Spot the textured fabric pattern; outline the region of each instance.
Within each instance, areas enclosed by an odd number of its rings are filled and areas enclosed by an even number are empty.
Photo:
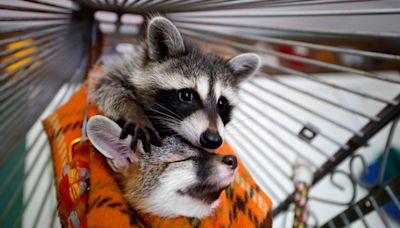
[[[118,184],[113,177],[104,157],[91,146],[89,142],[82,145],[77,141],[81,136],[81,128],[85,113],[86,106],[87,86],[84,85],[68,102],[43,122],[51,145],[54,171],[57,190],[58,205],[60,218],[64,227],[163,227],[271,227],[272,223],[271,213],[272,203],[268,196],[260,189],[240,162],[238,173],[232,185],[221,194],[219,207],[215,211],[214,215],[203,219],[181,217],[170,219],[140,213],[129,207],[123,197]],[[234,153],[227,143],[218,152],[222,154],[230,154]],[[91,116],[99,113],[94,106],[89,106],[89,115]],[[68,176],[69,184],[63,183],[64,176]],[[86,177],[85,171],[90,172]]]

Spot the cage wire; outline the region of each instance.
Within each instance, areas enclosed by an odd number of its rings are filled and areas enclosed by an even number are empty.
[[[364,227],[393,227],[397,225],[388,215],[386,207],[390,202],[399,213],[400,180],[397,172],[388,178],[387,166],[393,159],[393,145],[400,142],[396,127],[400,113],[400,46],[399,42],[400,32],[396,22],[400,21],[400,3],[395,1],[349,0],[266,0],[214,0],[210,1],[196,0],[60,0],[56,1],[34,0],[1,0],[0,5],[0,87],[1,145],[0,174],[2,181],[0,189],[1,227],[52,227],[57,225],[57,215],[50,163],[50,151],[40,124],[41,119],[65,102],[82,82],[95,59],[96,46],[99,42],[98,28],[104,33],[103,60],[107,62],[107,56],[126,50],[134,51],[134,42],[141,36],[144,20],[148,15],[158,13],[166,16],[174,22],[186,38],[198,43],[204,50],[227,57],[244,52],[256,52],[262,57],[262,67],[258,75],[243,86],[240,96],[241,101],[227,130],[227,139],[260,186],[273,200],[274,227],[291,227],[296,214],[295,208],[302,208],[295,199],[297,194],[307,192],[305,199],[308,205],[301,220],[306,226],[327,227],[359,226]],[[312,179],[307,185],[297,183],[294,179],[294,167],[300,158],[311,171]],[[371,161],[371,152],[382,149],[382,154],[375,179],[367,184],[362,176],[370,171],[367,161]]]

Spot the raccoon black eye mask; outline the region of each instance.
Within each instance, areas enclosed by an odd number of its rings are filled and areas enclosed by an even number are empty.
[[[235,156],[214,154],[198,149],[183,142],[178,137],[165,137],[162,147],[154,147],[150,153],[145,153],[140,140],[135,151],[130,150],[131,136],[121,140],[119,136],[122,130],[114,121],[103,116],[93,116],[89,121],[87,127],[88,136],[93,146],[106,157],[110,167],[114,172],[116,178],[120,181],[125,199],[134,209],[164,217],[186,216],[199,218],[211,215],[214,209],[218,206],[220,193],[231,184],[237,171],[237,161]]]
[[[256,54],[248,53],[238,55],[226,60],[218,56],[203,52],[193,44],[185,41],[176,26],[166,18],[158,16],[153,18],[148,22],[146,38],[135,50],[135,52],[127,55],[124,60],[105,67],[105,74],[97,83],[92,93],[95,102],[100,110],[108,117],[116,121],[121,120],[123,130],[120,136],[123,139],[130,135],[132,136],[131,147],[134,149],[139,139],[143,144],[145,151],[150,151],[150,144],[159,145],[162,137],[178,135],[197,147],[210,150],[220,147],[223,143],[225,126],[230,120],[231,113],[234,108],[237,91],[241,83],[255,74],[260,65],[260,59]]]

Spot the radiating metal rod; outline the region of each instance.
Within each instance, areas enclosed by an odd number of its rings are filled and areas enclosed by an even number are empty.
[[[163,9],[167,7],[169,7],[175,3],[178,2],[182,1],[180,0],[171,0],[167,1],[164,1],[156,6],[160,8],[160,6],[162,10]]]
[[[14,121],[17,125],[13,127],[19,129],[24,123],[24,121],[25,115],[20,115],[20,112],[22,111],[16,111]],[[3,143],[7,146],[10,142],[10,140],[14,139],[14,141],[18,141],[19,143],[20,138],[25,136],[25,133],[19,133],[19,135],[8,135],[8,137],[4,139]],[[31,100],[35,100],[36,97],[40,95],[43,90],[47,88],[45,87],[41,87],[39,92],[35,94],[36,95],[30,98]],[[35,113],[38,111],[39,111],[43,108],[42,107],[38,107],[34,110],[30,110],[30,114]],[[72,78],[69,82],[73,82],[79,75],[76,73]],[[65,97],[68,91],[67,89],[61,97]],[[61,99],[59,103],[55,106],[58,107],[64,99]],[[81,64],[88,64],[85,62],[85,58],[82,59],[84,59]],[[25,109],[19,109],[23,111]],[[16,140],[16,136],[17,138],[19,140]]]
[[[49,58],[51,58],[47,60],[43,60],[44,62],[45,63],[40,65],[42,66],[47,65],[53,61],[54,61],[55,58],[52,58],[50,55]],[[28,155],[32,149],[34,144],[32,144],[26,151],[26,155]],[[37,134],[37,135],[33,141],[34,142],[36,142],[38,139],[40,135],[44,133],[42,130],[41,133]],[[42,78],[45,74],[44,73],[39,76],[41,77],[36,77],[36,75],[32,75],[32,78],[38,78],[38,79]],[[71,53],[68,54],[63,56],[64,59],[69,59],[71,58],[67,58],[73,54]],[[34,74],[37,74],[44,70],[46,69],[44,68],[43,68],[39,71],[34,72]],[[18,169],[16,168],[21,164],[17,164],[14,168],[14,169]],[[6,140],[2,142],[6,144],[9,142]],[[23,160],[23,158],[21,161],[22,164]],[[59,104],[55,105],[58,106],[59,106]],[[34,99],[33,97],[30,99]],[[14,171],[15,170],[11,171],[14,172]],[[13,176],[11,175],[10,175],[11,177]],[[11,136],[10,138],[12,138]]]
[[[23,17],[0,17],[0,21],[7,22],[22,21],[20,22],[33,21],[54,21],[65,20],[69,20],[72,18],[68,17],[39,17],[25,16]]]
[[[44,25],[30,25],[18,26],[0,27],[0,32],[3,33],[16,33],[16,32],[20,33],[25,32],[29,32],[33,31],[32,33],[36,31],[41,31],[48,28],[59,28],[64,25],[65,26],[69,25],[70,23],[70,21],[62,22],[58,21],[55,23],[51,23]],[[11,37],[11,38],[15,38],[16,37]],[[6,38],[9,39],[11,39],[10,38]]]
[[[325,121],[341,129],[346,130],[346,131],[361,137],[362,135],[360,132],[356,131],[341,123],[336,121],[336,120],[329,118],[321,114],[302,105],[283,96],[270,90],[268,90],[260,85],[253,82],[249,82],[253,85],[262,90],[291,104]]]
[[[378,176],[377,184],[382,184],[384,181],[384,177],[385,177],[387,161],[389,157],[389,154],[391,150],[393,139],[398,122],[400,117],[397,117],[393,122],[389,130],[389,134],[388,134],[387,138],[383,155],[381,159],[379,171]]]
[[[285,141],[280,137],[272,131],[263,125],[260,125],[261,128],[282,145],[287,148],[287,149],[308,162],[310,164],[316,167],[318,166],[318,164],[314,162],[316,161],[311,160],[307,157],[302,154],[304,153],[302,153]]]
[[[32,58],[32,59],[18,67],[18,68],[0,75],[0,85],[3,85],[5,80],[9,79],[9,78],[22,70],[26,70],[29,67],[33,65],[36,61],[44,58],[54,52],[61,48],[61,42],[58,42],[56,46],[49,49],[45,50],[38,55]]]
[[[299,137],[299,136],[286,126],[277,121],[270,116],[268,115],[262,110],[260,108],[250,104],[247,104],[247,106],[255,112],[258,113],[275,125],[277,126],[286,132],[294,138],[295,138],[303,142],[314,150],[321,155],[326,158],[330,160],[334,159],[329,155],[329,154],[313,144],[304,140],[300,138]],[[238,110],[241,110],[241,107],[237,107]]]
[[[223,1],[217,3],[204,1],[208,3],[200,6],[196,6],[190,7],[192,6],[174,8],[173,12],[183,12],[192,11],[190,12],[199,11],[225,10],[234,9],[241,9],[248,8],[257,9],[261,8],[265,9],[275,7],[287,7],[308,5],[312,5],[334,3],[347,3],[365,1],[372,1],[370,0],[348,0],[336,1],[322,0],[324,1],[318,0],[310,0],[306,1],[302,0],[273,0],[267,1],[263,0],[247,1],[231,1]]]
[[[185,29],[181,29],[181,32],[190,36],[198,36],[210,41],[218,42],[225,45],[228,44],[234,47],[241,49],[253,51],[271,55],[284,59],[289,60],[296,61],[316,66],[333,70],[341,71],[347,73],[353,73],[362,76],[368,77],[374,79],[393,83],[400,84],[400,80],[396,80],[389,78],[380,76],[377,74],[356,69],[348,67],[330,63],[325,62],[318,60],[292,55],[272,50],[265,48],[257,47],[250,45],[244,44],[237,42],[219,38],[215,36],[209,34],[205,35],[205,34],[193,31],[193,30],[200,31],[206,31],[197,29],[189,28],[189,30]],[[217,32],[208,31],[206,32],[218,35]]]
[[[234,127],[236,128],[236,132],[239,131],[243,131],[240,129],[246,129],[248,132],[253,137],[250,137],[246,134],[242,133],[241,136],[247,141],[256,149],[265,157],[266,157],[268,161],[273,161],[273,160],[269,155],[268,153],[265,153],[265,150],[259,146],[257,142],[253,139],[256,138],[262,142],[279,157],[281,158],[283,162],[292,167],[293,164],[289,162],[288,158],[279,153],[277,148],[273,146],[264,139],[266,138],[262,138],[259,135],[254,133],[254,130],[250,129],[246,124],[242,124],[239,129],[238,127]],[[280,173],[290,180],[291,176],[285,172],[282,168],[283,167],[278,166],[273,162],[271,162],[271,165],[275,167]],[[248,114],[242,111],[240,113],[245,116],[251,118]]]
[[[365,228],[369,228],[369,226],[366,221],[364,217],[364,215],[357,204],[351,207],[355,208],[354,209],[357,215],[361,220],[362,222],[365,227]]]
[[[158,1],[160,0],[151,0],[143,2],[140,6],[143,10],[147,10],[148,9],[150,10],[157,9],[153,6],[155,5],[160,2]],[[153,7],[150,7],[151,6]]]
[[[183,7],[185,6],[189,6],[188,7],[190,11],[190,7],[204,5],[202,4],[207,4],[207,1],[201,0],[185,0],[187,1],[182,1],[178,3],[173,6],[172,11]],[[213,3],[219,2],[217,1],[213,1]],[[225,0],[220,0],[223,1],[227,1]],[[187,9],[186,7],[185,9]]]
[[[18,66],[20,67],[9,72],[3,73],[5,74],[0,75],[0,85],[3,85],[5,82],[7,80],[12,76],[23,70],[25,70],[29,67],[33,65],[36,61],[42,59],[51,54],[51,53],[56,51],[56,48],[51,48],[53,49],[43,51],[43,52],[36,56],[32,58],[32,59],[25,63],[20,66]],[[60,45],[59,43],[58,48]]]
[[[287,149],[303,159],[307,161],[307,162],[317,168],[318,164],[314,162],[316,161],[311,160],[298,150],[289,144],[276,134],[264,125],[260,125],[260,127],[263,131],[267,133],[273,138],[277,141],[283,146],[287,148]]]
[[[0,40],[0,46],[3,46],[12,43],[27,39],[36,38],[44,36],[47,36],[57,32],[65,30],[65,28],[68,26],[65,24],[61,24],[63,25],[55,25],[47,26],[43,28],[40,29],[40,31],[28,33],[28,34],[16,36],[5,39]]]
[[[390,196],[385,192],[383,188],[387,187],[394,190],[397,196],[400,192],[400,176],[396,176],[396,177],[392,179],[384,185],[378,185],[372,188],[370,188],[368,194],[360,199],[358,202],[354,203],[350,207],[346,208],[341,212],[337,215],[331,218],[329,222],[340,224],[340,228],[344,226],[344,222],[341,218],[341,214],[345,214],[349,221],[349,223],[353,223],[359,219],[363,220],[365,216],[374,211],[379,212],[378,208],[382,207],[391,201]],[[319,227],[325,228],[329,227],[328,222]],[[365,226],[368,228],[368,225]],[[383,210],[382,213],[384,215]]]
[[[215,0],[217,1],[197,1],[196,4],[190,4],[185,1],[183,1],[183,4],[175,4],[171,11],[173,11],[177,9],[180,9],[185,11],[200,10],[209,10],[209,8],[212,8],[219,7],[220,4],[225,4],[229,3],[229,6],[235,6],[236,4],[241,2],[242,1],[234,0],[219,0],[221,1]],[[259,0],[255,1],[258,2],[259,2]],[[170,14],[173,15],[175,14]]]
[[[51,222],[50,227],[55,227],[55,224],[57,220],[58,220],[57,215],[58,210],[57,205],[55,205],[52,211]],[[54,180],[53,181],[54,183]]]
[[[278,37],[280,38],[269,37],[261,35],[255,34],[250,34],[248,29],[243,29],[242,32],[235,32],[231,31],[219,30],[218,33],[230,36],[238,37],[249,40],[254,40],[261,41],[273,44],[284,44],[294,46],[299,46],[317,50],[330,51],[334,52],[341,53],[356,55],[372,58],[389,60],[400,61],[400,55],[389,54],[376,52],[366,51],[354,49],[337,47],[320,44],[316,44],[305,42],[300,41],[288,40],[284,38]],[[224,24],[207,23],[211,26],[224,27],[229,27]],[[209,29],[206,30],[209,31]]]
[[[295,76],[308,80],[312,81],[318,84],[321,84],[328,87],[335,89],[340,90],[365,98],[373,100],[379,102],[392,105],[397,105],[397,101],[394,101],[372,95],[365,93],[356,91],[336,84],[325,81],[321,79],[310,74],[306,73],[286,67],[267,63],[268,62],[263,62],[263,65],[267,66],[283,73],[289,74]]]
[[[263,98],[258,94],[248,89],[243,89],[241,90],[249,94],[256,99],[264,104],[265,104],[274,110],[285,116],[295,122],[302,126],[304,126],[308,124],[305,122],[293,115],[276,106],[269,102],[264,98]],[[317,133],[319,135],[332,143],[344,149],[348,149],[348,145],[344,145],[322,131],[321,131]]]
[[[317,96],[314,94],[299,88],[293,86],[287,83],[285,83],[281,80],[279,80],[272,76],[264,73],[259,73],[259,75],[261,75],[268,79],[277,83],[292,90],[303,94],[326,103],[343,110],[357,115],[376,122],[380,120],[379,119],[378,117],[367,114],[362,113],[352,108],[349,108],[337,103],[331,101],[321,97]]]
[[[21,171],[21,170],[23,167],[25,160],[26,157],[29,156],[29,155],[34,147],[31,145],[26,151],[23,159],[19,159],[12,169],[2,182],[2,184],[0,187],[0,195],[3,195],[4,191],[8,188],[11,181],[14,180],[15,176],[16,174],[17,176],[17,171]],[[44,140],[43,143],[38,146],[40,152],[41,151],[42,151],[46,145],[46,140]],[[36,137],[36,140],[32,141],[36,143],[37,141],[38,137]],[[38,133],[38,136],[43,135],[45,134]],[[39,158],[39,153],[38,156]]]
[[[14,6],[10,5],[0,4],[0,10],[18,11],[27,12],[53,14],[71,14],[71,11],[57,11],[42,9],[26,7],[18,6]]]
[[[14,109],[18,109],[18,108],[21,103],[22,106],[25,100],[26,103],[26,96],[27,90],[28,90],[30,85],[20,89],[15,95],[2,102],[0,106],[0,116],[6,120],[10,117],[12,118],[12,116]],[[37,80],[33,80],[32,83],[37,82]]]
[[[75,7],[70,8],[48,2],[45,2],[37,0],[19,0],[22,1],[29,2],[51,7],[58,8],[66,10],[72,10],[76,11],[79,10]]]
[[[261,164],[259,160],[253,158],[251,154],[247,153],[246,156],[254,159],[250,159],[259,167],[261,167],[262,171],[269,177],[268,180],[271,180],[280,190],[282,192],[285,194],[289,193],[288,192],[286,187],[282,185],[282,183],[278,180],[277,180],[275,176],[270,173],[265,167],[265,165]],[[243,151],[248,151],[246,148],[236,136],[232,135],[231,136],[234,141],[235,139],[235,144]],[[278,199],[279,199],[278,194],[274,193],[275,197]],[[265,177],[264,177],[261,179],[265,179]],[[269,190],[272,192],[272,191],[270,188]],[[243,154],[242,156],[244,156]]]
[[[146,4],[144,9],[155,10],[156,10],[160,9],[160,5],[161,5],[168,0],[155,0],[157,1],[150,2],[147,4]]]
[[[388,8],[386,9],[351,9],[329,10],[315,10],[293,11],[285,11],[263,12],[252,12],[252,11],[244,13],[232,12],[220,12],[216,13],[212,12],[190,13],[174,13],[170,15],[175,16],[188,17],[205,18],[221,18],[225,17],[234,18],[252,17],[250,18],[258,17],[262,17],[266,18],[273,17],[305,17],[328,16],[352,16],[375,15],[387,15],[400,14],[400,8]]]
[[[36,78],[36,75],[41,74],[43,70],[45,70],[44,66],[48,66],[49,63],[52,63],[53,57],[54,57],[59,53],[57,52],[53,52],[52,54],[42,59],[43,63],[34,68],[31,68],[24,71],[21,74],[9,81],[7,81],[7,83],[0,87],[0,102],[1,102],[12,94],[19,90],[19,89],[34,78]]]
[[[54,35],[42,37],[24,45],[19,47],[7,50],[1,51],[0,53],[0,57],[4,58],[4,57],[15,54],[16,53],[23,50],[34,47],[40,46],[44,43],[48,42],[55,39],[59,36],[58,34],[54,34]],[[63,33],[60,34],[60,35],[61,36]]]
[[[346,214],[340,214],[340,217],[342,221],[345,225],[345,227],[350,227],[350,223],[348,219],[345,215]]]
[[[14,101],[13,106],[5,110],[7,111],[1,114],[2,118],[4,121],[1,125],[1,129],[5,131],[5,128],[15,122],[15,116],[22,115],[24,112],[25,102],[27,102],[27,100],[22,98],[23,99],[21,99]],[[29,98],[32,102],[33,101],[37,98],[35,97],[39,97],[41,92],[46,89],[44,88],[46,87],[42,87],[39,92]],[[5,108],[3,104],[2,107],[3,110]],[[12,114],[13,114],[13,116],[9,116]],[[23,94],[24,93],[20,94],[23,95]]]
[[[11,126],[24,122],[25,116],[26,114],[27,116],[26,109],[26,104],[27,100],[20,100],[19,102],[15,104],[12,108],[8,109],[7,108],[7,112],[3,113],[1,119],[5,121],[1,123],[0,128],[1,132],[7,132],[7,129],[11,129]],[[39,97],[41,92],[46,89],[43,86],[35,95],[30,97],[31,100],[34,100]],[[11,139],[14,135],[10,134],[5,137],[7,138],[3,138],[4,142],[8,142],[7,139]]]
[[[43,197],[41,201],[41,203],[38,210],[37,209],[37,214],[35,218],[35,220],[32,227],[37,227],[37,225],[39,221],[41,215],[42,215],[45,204],[46,201],[50,199],[48,196],[49,196],[50,191],[53,186],[52,180],[51,182],[50,180],[47,186]]]
[[[253,142],[249,144],[253,146],[254,146],[255,149],[262,154],[263,157],[265,157],[269,164],[275,168],[278,172],[286,178],[286,180],[290,182],[291,180],[291,175],[284,171],[281,166],[277,165],[274,161],[269,155],[266,151],[265,148],[261,148],[257,143],[254,143],[254,140],[253,140],[247,135],[243,133],[244,134],[240,134],[242,138],[246,140],[248,142]],[[269,149],[273,151],[277,154],[279,154],[276,148],[272,146],[264,140],[263,139],[263,144],[267,146]],[[251,152],[248,150],[247,150],[253,159],[255,159]],[[257,138],[261,138],[255,134],[252,134],[252,136],[256,136]],[[242,131],[237,128],[236,127],[236,131]],[[290,165],[290,163],[286,161],[289,165]],[[245,127],[248,131],[249,129]],[[284,159],[281,160],[285,161]]]
[[[198,7],[187,7],[182,10],[187,11],[199,10],[206,11],[217,10],[238,9],[245,8],[243,7],[250,8],[255,7],[260,7],[260,5],[268,4],[269,3],[264,0],[254,0],[242,1],[235,0],[231,1],[224,1],[217,3],[212,3],[210,2],[209,4]],[[274,4],[279,4],[279,1],[274,1],[277,3]],[[296,0],[291,0],[292,2]],[[271,1],[271,2],[275,2],[273,1]]]
[[[133,0],[132,2],[125,6],[125,8],[131,8],[136,5],[136,3],[140,1],[141,0]]]
[[[12,142],[20,142],[23,137],[25,137],[25,132],[28,130],[25,128],[29,128],[32,124],[25,118],[28,118],[25,114],[16,114],[17,118],[13,120],[15,124],[13,126],[14,129],[20,129],[20,131],[19,132],[15,132],[15,134],[8,134],[7,137],[2,138],[4,139],[3,143],[6,145],[10,144],[9,139],[14,141]],[[41,106],[37,106],[37,108],[30,109],[29,116],[30,114],[29,118],[33,118],[32,117],[32,116],[36,116],[42,111],[43,107]],[[35,97],[31,97],[33,101],[38,94],[39,93],[35,93]],[[42,90],[46,87],[41,86]],[[15,144],[11,144],[12,145],[16,144],[14,143]]]
[[[3,119],[4,120],[0,126],[1,131],[5,131],[5,129],[10,123],[14,121],[15,116],[19,116],[17,114],[21,113],[24,109],[23,102],[25,102],[25,100],[19,100],[18,102],[14,101],[13,106],[7,109],[6,110],[5,112],[1,113],[1,119]],[[34,100],[35,97],[40,95],[40,92],[34,96],[30,97],[30,100]],[[9,116],[12,114],[14,115],[10,118],[6,117]],[[4,107],[2,104],[2,109],[4,109]],[[46,88],[42,88],[42,90],[44,89]]]
[[[384,224],[386,228],[391,228],[391,225],[389,223],[382,210],[377,203],[374,197],[375,196],[370,196],[369,199],[376,212],[377,212],[381,220]]]
[[[39,186],[38,183],[35,183],[33,187],[30,190],[29,195],[26,201],[23,202],[23,207],[18,213],[16,216],[16,221],[14,221],[14,226],[15,228],[18,223],[19,225],[22,218],[23,212],[24,214],[27,207],[30,203],[33,198],[34,194]],[[48,197],[49,194],[52,186],[54,186],[54,180],[52,177],[50,181],[49,181],[47,189],[44,195],[44,199],[40,202],[42,202],[39,210],[38,211],[39,215],[40,215],[43,210],[42,206],[46,201],[46,200],[50,198],[51,197]],[[31,227],[37,227],[36,220],[39,216],[36,216],[35,223],[35,225]],[[55,210],[57,211],[57,206],[55,206]],[[55,226],[51,226],[49,227],[53,227]]]
[[[19,195],[23,193],[23,186],[25,182],[32,172],[33,168],[37,166],[31,165],[27,171],[24,174],[23,179],[18,182],[16,187],[13,190],[12,197],[11,195],[10,199],[5,206],[0,216],[2,221],[4,221],[13,205],[15,205],[15,201],[17,200]],[[40,175],[45,169],[49,164],[51,156],[49,155],[44,164],[40,168],[38,177],[36,178],[35,179],[34,183],[35,183],[39,180],[41,176]],[[36,164],[38,161],[40,156],[38,156],[33,164]]]
[[[41,46],[40,47],[22,55],[11,59],[8,61],[0,64],[0,71],[1,71],[13,64],[14,64],[20,61],[38,54],[42,53],[48,49],[59,43],[60,39],[58,39],[54,41]]]
[[[250,82],[250,83],[259,88],[270,94],[279,98],[313,115],[318,117],[323,120],[332,124],[340,128],[356,135],[360,137],[364,136],[363,135],[362,133],[354,130],[345,125],[344,125],[339,122],[335,120],[325,116],[300,104],[289,99],[279,94],[265,88],[251,81]],[[224,51],[222,49],[222,48],[211,44],[207,44],[207,47],[211,47],[212,49],[216,49]],[[196,38],[194,39],[201,42],[202,40]],[[397,101],[393,103],[398,103],[398,101]],[[272,78],[271,74],[269,76]]]
[[[258,73],[261,75],[273,81],[293,90],[308,96],[324,102],[338,108],[346,111],[363,117],[367,119],[375,121],[380,121],[377,117],[362,113],[354,109],[346,107],[342,105],[318,96],[314,94],[298,88],[290,85],[279,80],[264,73]],[[240,43],[224,41],[219,39],[215,39],[215,37],[205,36],[201,36],[202,38],[207,40],[220,42],[221,44],[225,44],[229,43],[236,46],[241,46],[241,44]],[[247,48],[240,47],[247,50],[257,51],[257,49],[249,45],[245,45],[246,47]],[[182,33],[187,34],[185,29]]]
[[[366,36],[379,37],[396,38],[400,38],[400,33],[396,32],[382,32],[360,31],[349,31],[329,29],[318,29],[298,28],[293,28],[274,26],[269,25],[267,26],[262,26],[251,24],[247,24],[243,25],[239,24],[222,22],[207,22],[201,21],[187,20],[187,18],[175,17],[169,17],[176,23],[182,23],[204,25],[216,25],[214,24],[224,25],[232,27],[249,28],[260,30],[267,30],[285,32],[294,33],[301,33],[307,35],[314,34],[334,36]]]
[[[130,0],[123,0],[122,4],[121,2],[121,7],[125,7],[126,3]]]
[[[385,186],[385,190],[388,194],[391,199],[394,203],[398,210],[400,210],[400,202],[399,200],[394,193],[390,187],[391,186],[386,185],[388,186]]]
[[[306,1],[302,0],[288,0],[286,1],[274,1],[272,2],[260,1],[260,3],[249,4],[245,5],[242,4],[242,5],[236,8],[241,9],[244,7],[249,8],[271,8],[276,7],[274,8],[301,6],[308,6],[328,4],[350,3],[358,2],[377,1],[375,0],[310,0]]]
[[[225,2],[229,2],[230,6],[234,6],[237,2],[240,2],[240,0],[219,0],[221,1],[216,0],[214,1],[195,1],[193,4],[193,1],[182,1],[170,6],[167,6],[166,9],[169,12],[178,12],[182,11],[184,12],[189,11],[207,10],[218,7],[217,5],[222,3],[225,4]]]
[[[387,105],[376,115],[380,118],[379,122],[370,121],[365,125],[364,125],[360,131],[364,134],[360,137],[355,135],[350,138],[347,142],[350,148],[346,150],[339,149],[334,155],[335,160],[326,162],[314,173],[313,184],[314,185],[317,183],[328,174],[332,172],[335,168],[358,149],[366,144],[370,138],[374,136],[378,132],[384,128],[388,123],[400,115],[400,105],[394,106]],[[288,207],[294,199],[294,195],[292,193],[275,208],[273,210],[273,216],[275,217],[280,213],[287,210]],[[395,100],[400,100],[400,94],[396,96]]]
[[[269,129],[263,125],[260,125],[260,127],[263,131],[268,133],[270,136],[276,140],[290,151],[305,160],[308,161],[310,160],[296,149],[279,137]],[[261,138],[259,135],[255,134],[254,133],[254,137],[258,138],[261,142],[265,143],[268,147],[275,151],[278,156],[287,163],[291,165],[292,165],[287,158],[282,155],[276,148],[271,146],[266,140]],[[242,111],[239,113],[241,113],[249,119],[253,118],[248,114]],[[249,132],[252,132],[250,128],[245,124],[241,124],[240,126],[249,130]],[[314,166],[318,165],[314,162],[309,162],[309,163]],[[256,145],[254,142],[252,145]],[[262,151],[261,148],[260,151]]]
[[[38,71],[36,71],[31,75],[27,78],[29,79],[24,81],[21,80],[23,85],[19,86],[19,84],[18,83],[18,88],[13,88],[12,90],[8,90],[6,95],[11,93],[12,91],[13,96],[8,97],[0,106],[0,113],[2,117],[6,120],[8,116],[12,115],[15,108],[16,110],[19,104],[24,102],[24,98],[26,98],[26,93],[30,86],[35,85],[42,79],[43,79],[44,75],[43,75],[38,74],[41,73],[46,69],[42,69]],[[6,112],[3,111],[6,110]]]

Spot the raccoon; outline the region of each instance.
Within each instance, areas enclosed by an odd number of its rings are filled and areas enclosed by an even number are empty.
[[[230,121],[239,85],[246,79],[255,74],[260,65],[260,59],[256,54],[248,53],[239,55],[227,60],[217,56],[203,52],[195,45],[184,40],[176,26],[169,20],[160,16],[155,16],[149,21],[145,40],[132,54],[128,54],[121,62],[106,67],[105,75],[97,84],[93,92],[95,102],[103,113],[110,118],[123,124],[121,138],[125,138],[130,133],[133,137],[131,144],[133,149],[137,143],[138,139],[142,141],[146,152],[150,150],[150,144],[160,145],[162,136],[178,135],[194,146],[210,150],[220,147],[223,143],[224,127]]]
[[[209,216],[218,205],[220,193],[231,184],[237,171],[237,160],[235,156],[211,153],[189,145],[174,135],[164,138],[162,147],[154,147],[151,153],[144,153],[140,139],[134,152],[130,147],[130,141],[132,137],[128,135],[124,140],[118,139],[122,129],[113,121],[103,116],[94,116],[88,121],[87,130],[88,136],[93,146],[106,157],[109,165],[114,172],[122,187],[124,197],[133,208],[142,212],[165,217],[187,216],[199,218]]]

